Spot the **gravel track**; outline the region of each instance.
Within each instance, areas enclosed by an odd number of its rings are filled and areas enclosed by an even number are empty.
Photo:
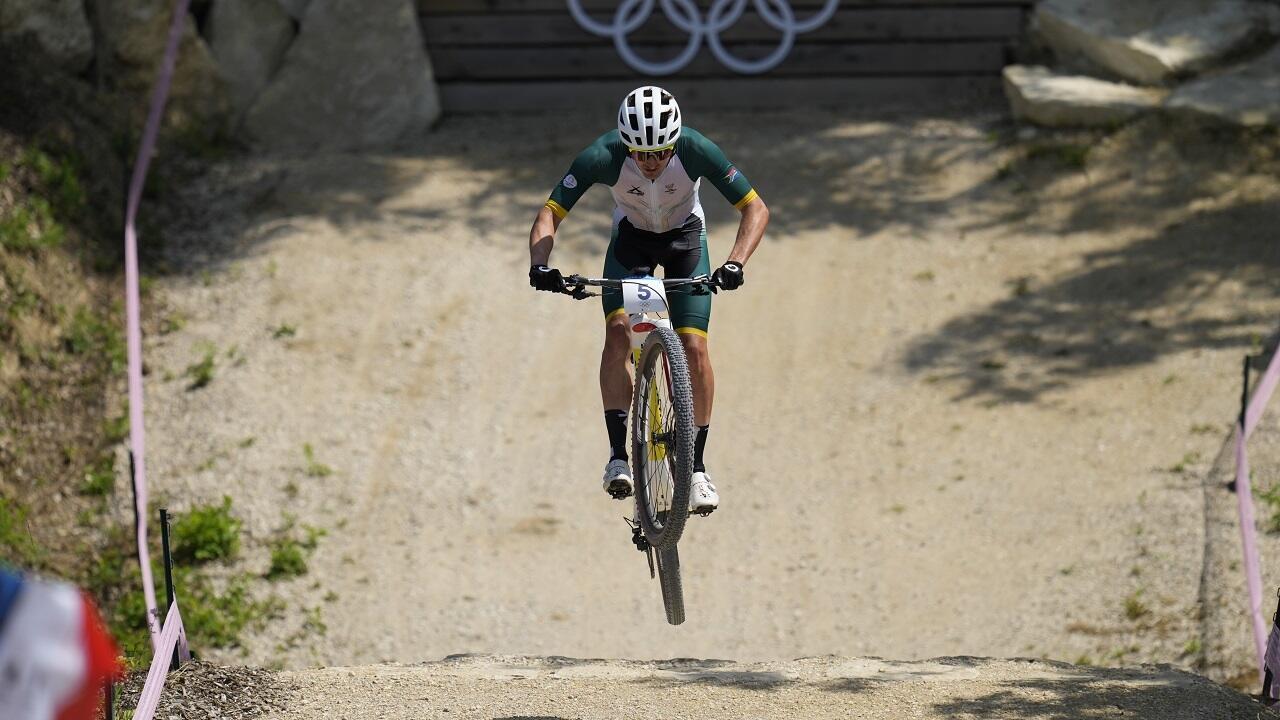
[[[749,117],[690,108],[690,122],[721,143],[768,200],[775,219],[740,291],[717,296],[711,334],[719,391],[708,455],[723,509],[690,522],[680,546],[689,621],[677,629],[665,625],[658,588],[629,542],[623,507],[598,490],[606,449],[595,376],[602,328],[598,306],[532,292],[525,283],[527,228],[551,185],[595,130],[565,116],[447,121],[421,146],[402,153],[232,161],[186,191],[200,214],[170,237],[164,295],[186,326],[148,341],[150,470],[161,491],[190,504],[232,496],[249,536],[245,570],[266,570],[265,542],[291,517],[326,531],[304,578],[257,587],[287,599],[289,615],[221,658],[292,667],[428,661],[455,652],[558,654],[604,657],[730,657],[750,661],[827,654],[915,659],[944,655],[1036,656],[1110,664],[1195,661],[1205,528],[1201,480],[1234,415],[1239,357],[1280,311],[1274,290],[1278,184],[1226,150],[1166,138],[1159,126],[1136,126],[1107,140],[1055,138],[1094,145],[1084,172],[1010,142],[997,112]],[[565,224],[552,260],[568,272],[596,273],[607,237],[608,193],[593,190]],[[712,253],[719,263],[734,237],[732,210],[707,188]],[[219,358],[211,384],[194,390],[182,372],[212,346]],[[876,691],[922,717],[933,711],[895,684]],[[333,474],[308,473],[304,444]],[[589,717],[543,708],[519,713]]]

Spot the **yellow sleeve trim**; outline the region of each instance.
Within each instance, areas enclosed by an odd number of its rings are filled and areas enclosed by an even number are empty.
[[[675,332],[678,334],[686,334],[697,335],[707,339],[708,335],[707,332],[701,329],[693,327],[683,327],[681,328],[677,328]]]
[[[753,188],[739,201],[734,205],[735,209],[741,209],[754,200],[758,198],[758,194]]]
[[[553,200],[549,199],[545,202],[545,206],[552,210],[555,213],[557,217],[563,220],[569,212],[556,202]]]
[[[607,315],[605,319],[607,323],[617,316],[621,314],[626,314],[626,308],[618,308],[612,312]]]

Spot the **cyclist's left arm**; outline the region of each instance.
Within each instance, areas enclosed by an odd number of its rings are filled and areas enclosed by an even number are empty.
[[[769,212],[763,200],[747,178],[727,158],[721,149],[713,142],[694,129],[685,127],[677,144],[677,151],[687,171],[694,177],[705,177],[741,214],[740,224],[733,248],[727,261],[744,266],[761,241],[769,220]]]

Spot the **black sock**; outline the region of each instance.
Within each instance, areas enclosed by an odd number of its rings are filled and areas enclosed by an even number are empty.
[[[704,461],[704,452],[709,429],[709,425],[704,426],[699,426],[695,442],[695,451],[693,472],[706,472]]]
[[[624,410],[606,410],[604,414],[611,447],[611,459],[628,460],[627,448],[627,431],[626,424],[628,412]]]

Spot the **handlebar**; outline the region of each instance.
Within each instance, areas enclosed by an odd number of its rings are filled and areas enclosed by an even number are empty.
[[[620,289],[625,281],[637,279],[642,276],[620,279],[596,278],[588,278],[576,274],[563,277],[567,288],[559,292],[580,300],[590,297],[597,297],[601,293],[595,293],[584,290],[587,286],[611,289]],[[668,290],[686,290],[694,294],[716,293],[719,286],[708,274],[690,278],[666,278],[662,280],[664,287]]]

